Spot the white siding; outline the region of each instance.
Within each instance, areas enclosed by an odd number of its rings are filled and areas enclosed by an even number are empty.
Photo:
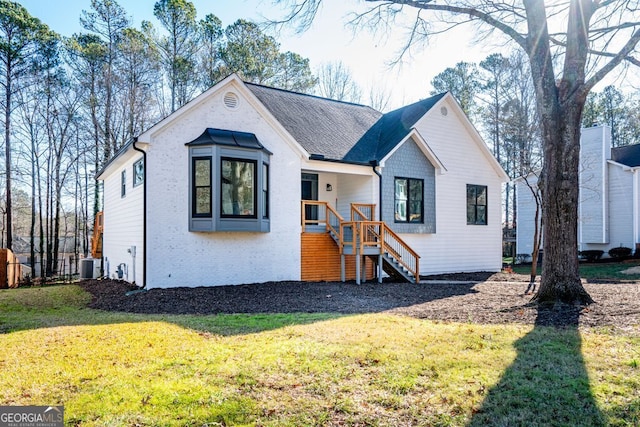
[[[517,210],[517,222],[516,253],[531,255],[533,251],[533,241],[534,235],[536,203],[532,191],[537,189],[537,177],[531,174],[527,179],[531,189],[523,179],[516,182]]]
[[[378,201],[377,196],[378,180],[377,176],[340,175],[337,177],[339,194],[338,205],[338,212],[346,221],[350,220],[351,210],[351,203],[376,204],[376,209],[375,218],[377,218]]]
[[[143,184],[133,187],[133,163],[143,157],[141,153],[131,149],[121,156],[116,163],[111,165],[109,169],[109,174],[104,176],[104,217],[103,256],[105,260],[104,273],[110,277],[114,277],[118,265],[124,264],[127,274],[122,278],[141,286],[143,282],[143,264],[144,260],[143,229]],[[121,174],[122,170],[126,170],[126,196],[121,198]],[[132,246],[136,247],[135,265],[134,259],[128,251]]]
[[[182,114],[167,126],[151,136],[147,169],[148,191],[148,287],[195,286],[237,284],[278,280],[300,280],[300,157],[265,120],[242,95],[243,91],[233,90],[240,97],[237,109],[231,110],[224,105],[223,98],[229,88],[225,87],[202,100],[198,106]],[[197,137],[208,127],[235,130],[254,133],[262,144],[273,153],[270,160],[270,233],[236,232],[197,233],[188,231],[188,149],[183,145]],[[214,188],[214,198],[218,194]]]
[[[444,174],[436,174],[436,234],[404,234],[400,235],[421,255],[420,268],[421,274],[433,274],[447,272],[482,271],[499,271],[502,265],[501,222],[501,195],[502,183],[500,177],[463,123],[463,117],[458,115],[458,107],[448,100],[444,104],[449,112],[446,116],[441,114],[439,107],[433,109],[417,123],[416,128],[447,170]],[[466,184],[484,185],[488,186],[488,225],[467,225],[466,216]]]
[[[626,171],[618,165],[612,164],[608,164],[608,194],[609,204],[608,208],[609,216],[609,234],[610,238],[608,244],[590,244],[587,242],[581,242],[580,249],[582,250],[593,249],[607,251],[612,248],[621,246],[628,247],[635,250],[635,246],[633,220],[633,198],[632,194],[633,180],[633,173],[630,171]]]
[[[580,170],[580,190],[579,213],[580,231],[579,240],[584,243],[605,244],[609,243],[609,229],[608,198],[607,189],[608,185],[607,162],[611,155],[610,142],[610,130],[608,126],[583,129],[581,133]]]

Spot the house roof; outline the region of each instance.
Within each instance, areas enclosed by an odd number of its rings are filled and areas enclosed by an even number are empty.
[[[447,94],[441,93],[382,115],[378,120],[349,151],[344,158],[344,160],[351,161],[358,161],[381,160],[399,143],[409,134],[416,123],[422,117],[441,99]]]
[[[197,106],[205,99],[229,84],[235,84],[240,90],[248,90],[293,139],[298,147],[306,152],[311,160],[324,160],[367,165],[374,161],[381,161],[414,132],[416,123],[449,93],[444,93],[433,96],[384,114],[368,106],[329,99],[261,85],[240,80],[237,75],[233,74],[166,117],[126,144],[103,168],[98,174],[98,178],[105,172],[114,160],[133,147],[135,141],[148,141],[152,134]],[[253,134],[237,131],[208,128],[189,145],[217,143],[225,145],[246,146],[266,150]]]
[[[245,82],[246,85],[283,126],[302,146],[307,152],[320,158],[359,163],[368,163],[372,160],[381,160],[400,142],[408,135],[415,123],[443,97],[444,93],[425,99],[385,114],[380,113],[371,107],[278,89]]]
[[[640,166],[640,144],[633,144],[635,145],[630,145],[613,148],[611,150],[611,159],[616,162],[630,167],[636,167]]]
[[[192,141],[184,144],[188,146],[208,145],[212,144],[251,149],[264,151],[272,155],[258,140],[255,134],[246,132],[235,131],[212,128],[207,128],[201,135]]]
[[[245,82],[247,87],[305,150],[310,154],[320,155],[329,160],[344,160],[347,153],[367,132],[378,120],[383,115],[371,107],[273,88]],[[367,162],[371,159],[357,159],[357,161]]]

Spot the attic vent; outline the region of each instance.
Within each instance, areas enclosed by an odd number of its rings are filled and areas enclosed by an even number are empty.
[[[441,106],[441,113],[443,116],[447,116],[448,112],[447,108],[443,106],[442,108]]]
[[[226,107],[230,109],[236,109],[238,105],[239,101],[238,97],[235,93],[231,92],[227,92],[224,96],[224,97],[223,101]]]

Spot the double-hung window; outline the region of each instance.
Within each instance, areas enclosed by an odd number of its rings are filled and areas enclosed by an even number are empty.
[[[475,185],[467,184],[467,224],[472,225],[487,225],[487,186],[479,185]]]
[[[190,152],[190,208],[189,231],[249,231],[268,232],[270,228],[269,217],[269,166],[271,153],[262,146],[254,134],[209,128],[197,139],[187,144]]]
[[[396,223],[400,223],[404,222],[411,223],[424,223],[424,182],[422,179],[402,178],[396,177],[394,181],[395,186],[394,197],[394,219]]]
[[[212,214],[212,210],[211,161],[211,157],[192,157],[192,216],[202,218],[211,218]]]

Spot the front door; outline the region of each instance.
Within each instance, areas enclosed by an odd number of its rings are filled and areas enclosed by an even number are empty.
[[[303,200],[318,200],[318,174],[302,173],[301,198]],[[318,207],[314,205],[312,206],[305,206],[305,216],[307,220],[318,220]]]

